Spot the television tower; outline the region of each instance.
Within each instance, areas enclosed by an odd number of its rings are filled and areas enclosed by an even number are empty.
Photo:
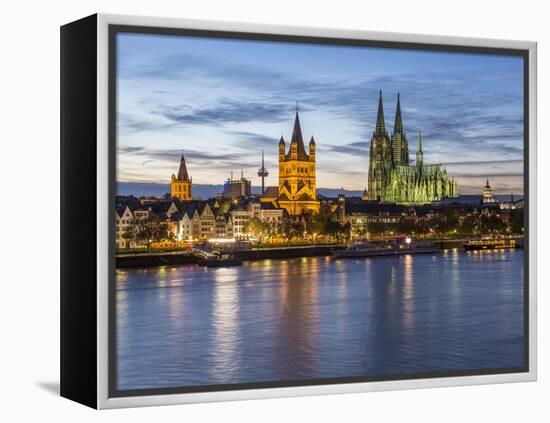
[[[262,149],[262,164],[260,169],[259,169],[257,174],[262,180],[261,194],[263,195],[265,191],[265,176],[266,178],[269,174],[267,170],[264,165],[264,152]]]

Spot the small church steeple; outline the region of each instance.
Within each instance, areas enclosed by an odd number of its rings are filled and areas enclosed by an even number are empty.
[[[192,179],[189,175],[187,169],[184,154],[182,153],[178,172],[177,176],[172,173],[171,182],[171,194],[172,198],[182,200],[192,200]]]
[[[177,178],[180,181],[189,181],[190,179],[187,171],[184,154],[183,155],[183,152],[180,160],[180,164],[178,173]]]

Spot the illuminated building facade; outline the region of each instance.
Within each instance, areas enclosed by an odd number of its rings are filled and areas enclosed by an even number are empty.
[[[385,125],[381,91],[380,91],[376,126],[371,139],[368,178],[368,195],[371,200],[400,204],[425,204],[445,198],[458,196],[458,186],[454,178],[448,176],[446,169],[440,164],[426,165],[423,160],[422,137],[419,131],[415,165],[409,165],[409,155],[408,142],[403,126],[399,94],[398,95],[395,122],[391,139],[385,128]]]
[[[248,198],[251,194],[251,181],[245,178],[243,172],[241,172],[241,179],[233,179],[233,177],[228,178],[224,183],[223,192],[222,196],[226,199],[230,199],[235,200],[241,198]]]
[[[192,200],[192,179],[189,175],[187,171],[184,155],[182,154],[180,162],[180,165],[177,177],[173,173],[171,179],[171,194],[172,198],[182,200]]]
[[[487,178],[482,194],[482,203],[486,204],[489,203],[497,203],[498,199],[493,195],[493,192],[490,184],[489,183],[488,179]]]
[[[280,207],[286,210],[289,215],[298,215],[306,213],[319,213],[320,204],[316,195],[316,160],[315,151],[316,145],[312,135],[309,144],[309,152],[306,152],[302,135],[299,117],[298,108],[296,108],[296,112],[294,126],[289,149],[287,153],[285,142],[282,135],[279,142],[279,170],[278,193],[278,203]]]

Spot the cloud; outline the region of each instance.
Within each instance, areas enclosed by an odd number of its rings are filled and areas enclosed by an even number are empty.
[[[523,160],[489,160],[487,161],[453,161],[445,162],[445,165],[488,165],[509,164],[516,164],[523,163]]]
[[[523,172],[513,172],[493,173],[489,172],[469,173],[465,173],[455,172],[451,175],[455,177],[468,178],[474,178],[478,179],[481,178],[504,177],[513,176],[518,176],[523,177]]]
[[[263,148],[272,149],[277,146],[278,140],[277,138],[268,136],[261,134],[253,132],[239,131],[227,131],[227,133],[232,135],[238,139],[235,142],[236,145],[246,149],[255,148]]]
[[[167,106],[161,105],[152,113],[160,115],[170,121],[181,124],[206,124],[212,126],[218,126],[227,123],[266,122],[280,122],[288,119],[288,105],[278,104],[272,104],[256,102],[240,102],[228,100],[221,100],[214,106],[206,108],[195,108],[189,105],[175,106]]]
[[[338,153],[347,154],[354,156],[364,156],[368,158],[370,143],[370,141],[360,141],[342,145],[333,145],[321,146],[321,151],[326,150],[330,152],[334,152]]]
[[[166,179],[170,172],[174,172],[178,165],[183,152],[185,157],[187,166],[190,173],[211,169],[211,172],[223,174],[228,173],[233,170],[247,169],[254,168],[259,165],[260,157],[253,157],[239,153],[198,151],[189,149],[184,151],[176,149],[149,149],[144,147],[130,146],[123,146],[118,148],[118,153],[127,159],[132,156],[139,158],[139,162],[132,164],[126,162],[124,168],[119,177],[134,180],[143,180],[143,175],[138,179],[139,173],[136,167],[141,168],[147,164],[149,169],[158,171],[158,175],[154,181],[162,181]]]
[[[120,79],[143,86],[150,83],[153,96],[136,100],[140,114],[119,114],[119,128],[122,133],[129,134],[140,132],[163,133],[208,127],[219,131],[220,139],[227,136],[227,151],[220,153],[203,152],[198,145],[185,152],[187,158],[202,166],[222,165],[228,168],[253,166],[259,159],[244,154],[242,150],[272,149],[280,135],[274,132],[272,137],[266,130],[267,125],[289,121],[295,100],[299,100],[301,110],[326,116],[355,130],[352,143],[342,137],[341,144],[318,143],[318,155],[336,153],[330,158],[338,163],[333,165],[334,178],[344,180],[354,174],[365,174],[371,135],[376,121],[378,90],[383,89],[386,129],[392,133],[397,91],[401,93],[401,106],[412,161],[416,150],[418,129],[422,128],[425,162],[449,165],[463,165],[477,161],[477,168],[457,171],[456,175],[478,177],[481,173],[478,166],[492,166],[499,163],[521,163],[523,156],[523,115],[521,90],[495,89],[495,84],[487,81],[522,77],[509,72],[503,73],[496,67],[467,72],[457,69],[430,71],[397,71],[390,69],[386,75],[367,73],[360,80],[333,76],[314,78],[319,73],[314,69],[308,73],[276,71],[270,68],[269,63],[260,61],[254,65],[198,54],[178,54],[162,57],[145,65],[127,63],[119,68]],[[145,151],[118,150],[123,154],[138,154],[146,160],[179,160],[181,150],[149,149]],[[194,97],[184,102],[166,87],[202,87],[215,97]],[[349,161],[353,158],[362,157],[365,162]],[[510,170],[509,175],[517,175],[517,170]],[[172,85],[164,85],[163,81],[171,81]]]
[[[130,154],[139,153],[145,150],[145,148],[140,146],[118,146],[118,154]]]
[[[120,135],[129,135],[144,131],[164,131],[168,130],[170,125],[158,122],[158,120],[154,120],[152,115],[146,115],[142,117],[135,116],[128,113],[121,113],[119,112],[117,116],[117,130]]]

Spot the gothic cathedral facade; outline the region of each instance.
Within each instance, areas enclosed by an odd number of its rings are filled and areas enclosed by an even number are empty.
[[[380,90],[376,126],[371,139],[368,176],[368,195],[371,200],[400,204],[425,204],[440,200],[446,197],[458,197],[458,186],[454,178],[448,176],[446,169],[440,164],[426,165],[423,161],[422,137],[419,131],[415,165],[409,165],[409,156],[408,141],[403,126],[399,94],[398,95],[395,122],[391,139],[386,131],[385,126],[382,98],[382,93]]]
[[[320,203],[317,199],[316,190],[316,159],[315,150],[316,146],[313,135],[309,143],[309,152],[306,152],[301,130],[298,110],[297,108],[290,146],[288,153],[286,150],[286,145],[282,135],[279,142],[279,170],[278,193],[278,202],[280,207],[285,209],[291,215],[298,215],[306,213],[318,213],[320,208]]]
[[[177,177],[172,173],[171,180],[171,194],[172,198],[182,200],[192,200],[192,179],[189,175],[187,171],[184,155],[182,154],[178,173]]]

